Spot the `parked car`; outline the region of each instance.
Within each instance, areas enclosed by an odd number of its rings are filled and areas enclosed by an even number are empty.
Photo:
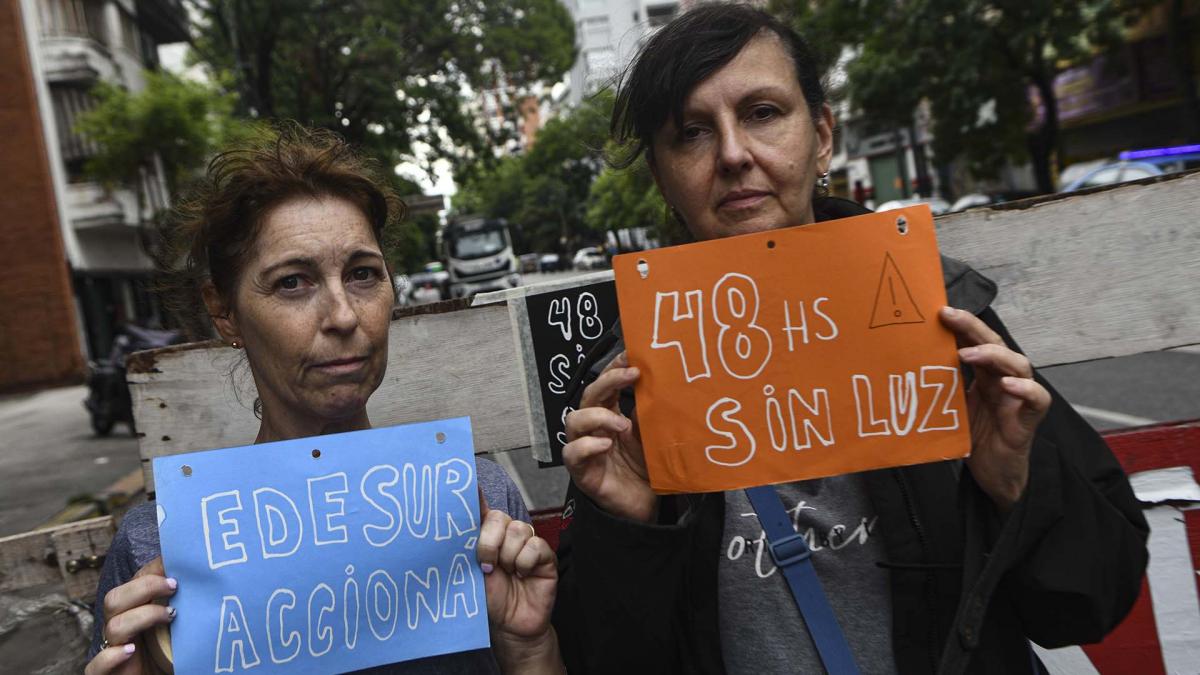
[[[1063,192],[1069,192],[1119,183],[1155,176],[1163,175],[1164,171],[1156,165],[1147,162],[1135,161],[1119,161],[1103,164],[1094,168],[1068,183],[1064,183]],[[1064,181],[1067,174],[1064,170]]]
[[[957,212],[976,207],[1015,201],[1037,196],[1037,192],[1023,191],[1001,191],[997,192],[980,192],[967,194],[956,200],[950,208],[950,212]]]
[[[519,256],[519,267],[521,273],[525,273],[538,272],[540,267],[540,254],[536,253],[529,253]]]
[[[539,271],[544,272],[560,271],[562,267],[561,257],[556,253],[542,253],[539,259]]]
[[[425,264],[422,271],[408,276],[408,290],[410,299],[417,304],[444,300],[450,298],[449,281],[449,274],[441,262],[434,261]]]
[[[573,267],[577,270],[590,270],[603,269],[607,267],[609,263],[608,259],[600,248],[591,246],[579,249],[573,258]]]
[[[393,286],[395,293],[396,301],[396,305],[401,307],[409,305],[412,299],[411,295],[412,285],[410,276],[403,274],[397,274],[393,276]]]
[[[950,210],[950,206],[948,202],[938,197],[926,198],[918,197],[888,201],[878,206],[877,211],[885,211],[903,208],[920,204],[928,204],[934,216],[942,215]]]

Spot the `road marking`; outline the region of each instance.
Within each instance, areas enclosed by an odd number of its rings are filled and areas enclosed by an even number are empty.
[[[1077,646],[1049,649],[1030,643],[1043,664],[1052,675],[1101,675],[1081,647]]]
[[[1096,408],[1072,403],[1072,407],[1083,416],[1092,418],[1103,421],[1126,426],[1143,426],[1157,423],[1156,420],[1130,415],[1123,413]]]
[[[1174,506],[1159,506],[1143,512],[1151,529],[1147,547],[1150,557],[1147,575],[1163,662],[1167,673],[1195,672],[1195,665],[1200,654],[1200,606],[1185,521],[1182,512]]]

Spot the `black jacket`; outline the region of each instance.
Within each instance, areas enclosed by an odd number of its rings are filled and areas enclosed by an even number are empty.
[[[1051,409],[1039,429],[1031,454],[1029,483],[1025,495],[1003,521],[959,461],[871,471],[864,474],[889,559],[878,562],[891,573],[894,660],[900,673],[1032,673],[1041,669],[1026,640],[1050,647],[1098,641],[1124,617],[1137,597],[1148,555],[1144,544],[1149,530],[1121,467],[1099,435],[1039,376],[1054,398]],[[663,498],[659,525],[634,523],[605,513],[572,485],[569,490],[559,550],[560,578],[554,621],[570,673],[723,673],[717,613],[717,574],[724,515],[723,493]],[[949,304],[976,313],[1014,349],[1019,349],[991,308],[996,286],[966,265],[944,257],[943,266]],[[618,330],[590,356],[577,377],[580,392],[623,347]],[[826,199],[816,202],[818,221],[860,214],[864,209],[844,200]]]

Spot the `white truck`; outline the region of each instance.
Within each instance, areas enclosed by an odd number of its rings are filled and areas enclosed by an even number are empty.
[[[450,277],[450,292],[453,297],[467,297],[482,292],[514,288],[520,285],[519,262],[514,254],[507,221],[500,219],[492,219],[476,216],[465,216],[452,219],[440,232],[441,248]]]

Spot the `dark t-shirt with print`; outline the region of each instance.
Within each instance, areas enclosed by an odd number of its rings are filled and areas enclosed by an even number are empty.
[[[861,477],[855,474],[775,486],[796,530],[804,535],[812,551],[815,570],[861,673],[895,673],[891,634],[891,599],[887,572],[875,564],[884,559],[885,549],[876,526],[877,520]],[[725,523],[719,566],[719,623],[726,670],[730,675],[769,673],[824,673],[821,662],[783,575],[774,566],[760,522],[744,491],[726,491]]]

